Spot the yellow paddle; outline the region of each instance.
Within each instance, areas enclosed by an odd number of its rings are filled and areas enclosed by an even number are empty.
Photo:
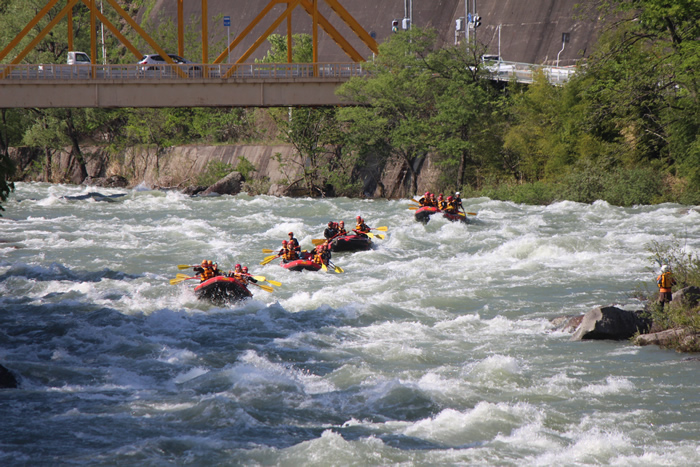
[[[273,287],[264,285],[261,285],[256,283],[250,282],[250,284],[252,284],[266,291],[271,293],[274,291]]]
[[[408,209],[411,210],[416,210],[420,208],[419,206],[409,206]]]
[[[312,239],[312,244],[315,246],[317,246],[326,242],[326,239]]]
[[[182,270],[192,268],[197,266],[187,265],[177,265],[178,269]]]
[[[371,229],[371,230],[388,231],[388,227],[386,226],[382,226],[380,227],[376,227]]]
[[[265,253],[272,253],[276,251],[277,250],[267,249],[262,249],[262,252]]]
[[[269,263],[275,259],[279,257],[279,255],[274,255],[266,257],[260,264],[263,265],[265,265]]]
[[[176,278],[172,279],[169,281],[171,285],[174,285],[179,283],[185,280],[199,278],[199,276],[192,276],[192,277],[182,274],[177,274]]]
[[[344,272],[344,270],[338,266],[337,266],[329,261],[329,263],[333,268],[334,266],[334,271],[339,274]]]
[[[325,272],[329,271],[328,270],[327,266],[323,263],[321,263],[322,270]]]
[[[257,276],[250,276],[254,279],[259,281],[266,282],[270,283],[272,285],[279,286],[283,285],[280,282],[272,280],[267,280],[265,276],[259,276],[255,275]]]

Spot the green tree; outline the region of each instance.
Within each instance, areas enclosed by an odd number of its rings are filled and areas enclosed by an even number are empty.
[[[401,159],[409,177],[407,181],[413,194],[417,193],[417,178],[420,167],[431,147],[432,135],[430,120],[436,113],[436,83],[426,62],[427,57],[435,50],[436,31],[417,29],[394,35],[386,42],[380,45],[380,52],[375,62],[366,66],[372,78],[353,78],[339,88],[338,94],[346,99],[366,106],[341,109],[341,119],[349,123],[349,131],[354,135],[353,140],[364,139],[363,147],[383,151],[383,157],[387,159],[394,157]]]
[[[624,141],[626,150],[622,162],[627,165],[650,164],[658,170],[684,176],[691,181],[691,186],[700,187],[700,71],[700,3],[692,0],[615,0],[604,4],[606,12],[618,18],[614,28],[600,39],[598,49],[588,62],[588,75],[591,79],[589,88],[582,93],[590,105],[589,123],[595,135],[608,140],[612,138]]]

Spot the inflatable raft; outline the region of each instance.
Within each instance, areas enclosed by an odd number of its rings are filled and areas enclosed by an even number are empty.
[[[355,234],[351,234],[342,236],[334,238],[331,242],[331,252],[338,252],[357,251],[370,249],[372,245],[372,241],[369,237]]]
[[[245,284],[234,278],[225,276],[216,276],[196,286],[194,290],[198,299],[205,299],[210,301],[215,304],[234,303],[247,298],[252,297],[252,293],[248,289]]]
[[[442,211],[436,207],[431,207],[425,206],[417,209],[414,214],[415,220],[424,223],[428,223],[431,215],[438,213],[442,213],[443,217],[453,222],[461,222],[468,223],[468,219],[466,217],[463,213],[450,213]]]

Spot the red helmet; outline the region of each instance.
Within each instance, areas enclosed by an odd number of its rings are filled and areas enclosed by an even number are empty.
[[[240,264],[236,264],[235,267],[237,269],[241,268],[241,265]]]
[[[361,216],[358,215],[356,218],[359,222],[360,221],[362,220]]]
[[[439,194],[438,198],[442,199],[443,198],[443,194]]]
[[[247,266],[242,268],[243,272],[248,272],[248,268]]]
[[[426,191],[424,196],[428,196],[431,194],[427,191]]]
[[[452,196],[448,196],[447,200],[450,201],[452,201],[454,198]]]
[[[208,265],[207,264],[207,260],[205,259],[204,261],[203,259],[201,265],[204,266]]]
[[[293,236],[294,235],[293,232],[289,232],[288,234],[289,236]]]
[[[287,240],[283,240],[282,243],[284,245],[286,245],[288,243]]]

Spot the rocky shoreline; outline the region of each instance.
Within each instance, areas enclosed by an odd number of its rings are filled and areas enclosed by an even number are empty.
[[[631,340],[636,345],[642,346],[651,345],[657,345],[663,348],[671,348],[678,349],[700,347],[700,334],[689,328],[662,329],[660,325],[651,319],[647,310],[636,310],[632,311],[619,308],[614,305],[595,307],[583,315],[558,317],[552,320],[555,330],[571,333],[573,341],[592,340]],[[674,293],[673,301],[667,306],[671,307],[696,307],[700,301],[700,287],[691,286],[680,290]]]

